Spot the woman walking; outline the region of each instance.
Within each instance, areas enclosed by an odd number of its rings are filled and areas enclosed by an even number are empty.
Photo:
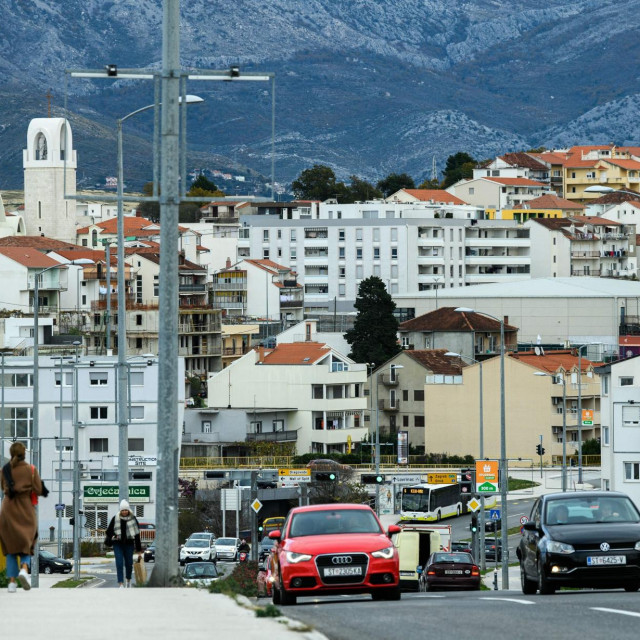
[[[20,442],[14,442],[10,448],[11,459],[2,469],[1,483],[4,495],[0,512],[0,544],[6,559],[6,572],[9,579],[8,592],[13,593],[17,591],[16,578],[24,589],[28,591],[31,587],[29,573],[31,564],[31,557],[37,537],[37,519],[34,504],[35,496],[46,496],[48,492],[41,480],[37,469],[25,461],[25,446]]]
[[[105,545],[113,547],[116,564],[117,578],[120,588],[125,588],[124,578],[126,577],[126,587],[130,589],[133,564],[134,547],[138,554],[142,554],[142,549],[138,521],[131,511],[128,500],[122,499],[119,506],[119,513],[111,519],[106,532]]]

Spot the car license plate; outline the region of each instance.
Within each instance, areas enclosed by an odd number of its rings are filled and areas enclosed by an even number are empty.
[[[587,566],[604,565],[611,565],[626,564],[626,556],[597,556],[593,557],[587,557]]]
[[[332,567],[324,569],[324,577],[341,576],[357,576],[362,575],[362,567],[358,566],[351,567]]]
[[[461,570],[445,570],[445,575],[459,575],[463,574],[463,571]]]

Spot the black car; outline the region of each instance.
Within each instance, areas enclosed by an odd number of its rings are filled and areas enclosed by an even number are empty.
[[[72,569],[72,563],[68,560],[61,558],[46,550],[39,550],[39,572],[42,573],[49,574],[58,572],[61,573],[70,573]]]
[[[529,521],[523,525],[523,533],[517,551],[520,567],[522,592],[526,594],[553,594],[558,587],[587,588],[623,588],[627,591],[637,591],[640,587],[640,512],[627,494],[605,491],[569,492],[544,495],[535,501]]]
[[[451,542],[451,552],[462,552],[471,554],[472,552],[470,543],[464,542]]]
[[[270,552],[274,547],[275,541],[267,536],[264,536],[260,542],[258,553],[258,561],[261,562],[268,556]]]
[[[147,562],[151,562],[151,561],[155,562],[155,542],[147,546],[147,547],[144,551],[144,561]]]
[[[501,562],[502,558],[502,544],[500,538],[485,537],[485,560],[492,562]]]
[[[462,552],[436,552],[431,555],[425,565],[419,573],[419,591],[427,591],[439,588],[470,589],[476,590],[480,589],[481,578],[479,568],[475,563],[471,554]]]
[[[494,519],[486,518],[485,521],[485,532],[498,532],[501,528],[501,518]]]

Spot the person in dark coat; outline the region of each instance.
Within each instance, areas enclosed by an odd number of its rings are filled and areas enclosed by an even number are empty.
[[[31,497],[32,492],[39,496],[46,496],[48,492],[42,482],[37,469],[25,461],[26,447],[20,442],[14,442],[10,448],[11,459],[2,469],[1,483],[4,494],[0,512],[0,544],[3,554],[7,557],[6,571],[9,582],[8,589],[11,594],[16,592],[16,578],[26,591],[31,587],[29,574],[32,556],[37,536],[37,516]]]
[[[133,564],[134,547],[138,554],[142,554],[142,548],[138,521],[131,511],[128,500],[122,499],[119,506],[119,513],[111,519],[107,529],[105,542],[106,546],[113,547],[116,564],[117,578],[120,588],[125,588],[124,578],[126,575],[126,587],[130,589]]]

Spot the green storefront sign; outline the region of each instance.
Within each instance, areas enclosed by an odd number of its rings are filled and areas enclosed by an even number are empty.
[[[119,502],[119,487],[116,485],[88,485],[83,487],[83,494],[84,502]],[[129,486],[129,503],[150,502],[150,486]]]

